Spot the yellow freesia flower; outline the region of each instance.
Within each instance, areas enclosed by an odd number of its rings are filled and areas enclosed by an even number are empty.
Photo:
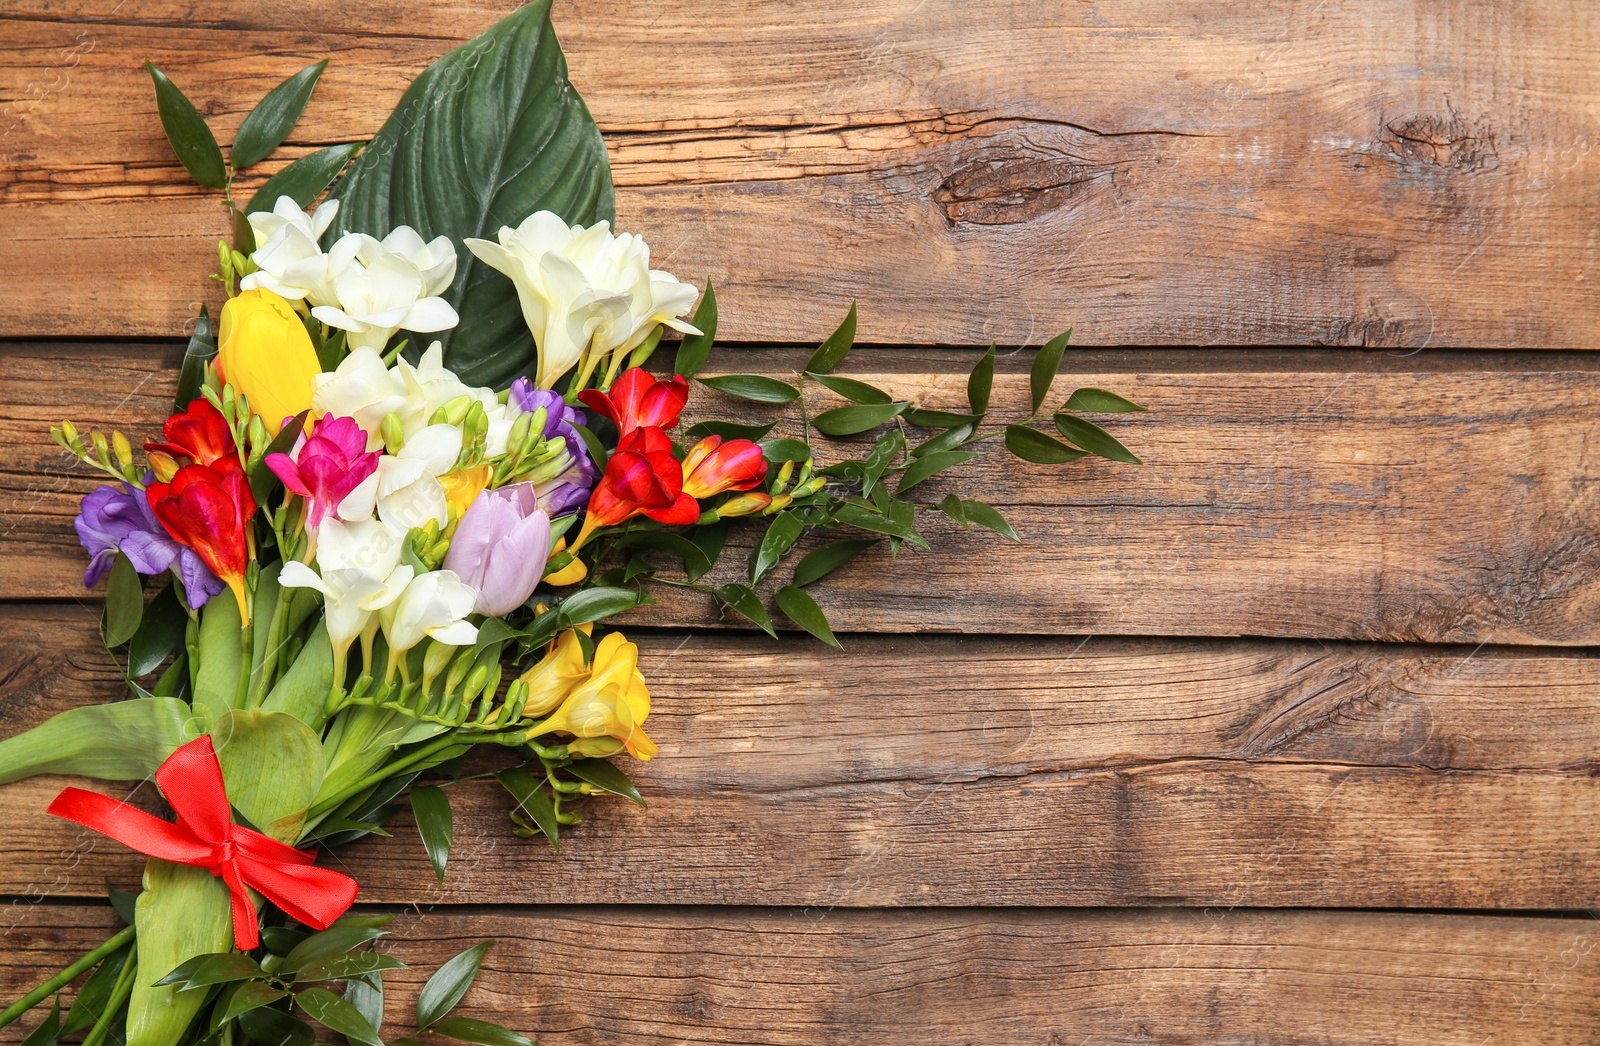
[[[528,719],[537,719],[547,715],[561,704],[576,683],[588,677],[589,669],[585,662],[582,645],[576,631],[568,629],[553,643],[548,654],[519,678],[527,688],[527,695],[521,714]]]
[[[474,467],[455,471],[438,478],[444,490],[451,517],[459,519],[487,485],[492,473],[491,466],[486,463]]]
[[[285,420],[311,408],[313,377],[322,371],[308,334],[298,314],[281,296],[264,289],[243,290],[225,303],[221,312],[217,363],[222,379],[247,398],[252,412],[260,417],[271,435],[276,436]]]
[[[588,678],[579,683],[552,716],[536,729],[541,733],[558,732],[572,735],[577,739],[567,745],[574,754],[603,757],[624,749],[637,758],[646,761],[659,752],[658,746],[645,734],[642,725],[650,712],[650,696],[644,680],[637,667],[638,648],[618,633],[610,633],[597,646]]]
[[[585,578],[588,572],[586,564],[575,556],[567,565],[559,570],[546,574],[543,579],[544,583],[557,587],[575,584]],[[554,559],[566,549],[565,537],[559,539],[551,549],[550,558]]]

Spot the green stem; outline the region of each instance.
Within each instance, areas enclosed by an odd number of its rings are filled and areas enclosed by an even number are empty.
[[[83,1040],[81,1046],[99,1046],[106,1038],[109,1032],[111,1022],[130,996],[137,968],[137,942],[132,947],[104,1008],[91,1029]]]
[[[382,767],[326,800],[314,805],[307,815],[308,822],[335,809],[353,797],[397,774],[403,772],[442,750],[464,743],[463,739],[450,732],[406,757]]]
[[[135,937],[134,926],[128,926],[98,947],[61,971],[5,1010],[0,1013],[0,1027],[6,1026],[108,956],[120,949]]]
[[[269,687],[275,677],[278,660],[278,652],[284,641],[282,635],[294,589],[281,589],[270,621],[261,664],[253,666],[251,670],[252,682],[248,708],[258,708],[265,699]],[[249,653],[253,656],[253,642]]]
[[[245,708],[249,697],[251,678],[253,673],[254,649],[253,633],[255,626],[253,618],[251,624],[241,627],[241,668],[234,708]]]

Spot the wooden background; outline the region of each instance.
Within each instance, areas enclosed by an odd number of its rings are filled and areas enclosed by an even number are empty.
[[[457,853],[438,887],[410,830],[344,852],[368,903],[404,907],[394,950],[427,969],[471,940],[500,938],[469,1008],[553,1043],[1113,1044],[1117,1043],[1579,1044],[1600,1038],[1600,838],[1596,357],[1585,352],[1600,318],[1600,12],[1585,0],[1273,0],[1269,2],[845,0],[735,4],[569,0],[555,12],[575,80],[609,138],[621,226],[647,235],[664,268],[717,282],[726,342],[715,366],[782,373],[859,298],[863,342],[847,372],[954,406],[977,345],[1003,344],[997,407],[1022,413],[1028,345],[1075,325],[1068,383],[1112,387],[1155,408],[1118,427],[1148,465],[975,466],[963,484],[1009,514],[1026,546],[931,524],[936,551],[860,562],[812,590],[845,631],[845,652],[752,634],[694,602],[666,603],[639,622],[662,756],[636,773],[651,809],[596,804],[559,857],[506,832],[505,804],[486,788],[457,801]],[[152,58],[195,98],[225,143],[255,100],[282,77],[325,55],[333,61],[284,157],[371,134],[425,64],[511,10],[512,1],[221,3],[216,0],[7,0],[0,36],[0,710],[5,734],[117,692],[70,522],[93,478],[50,445],[45,429],[61,417],[143,433],[166,413],[186,325],[204,300],[225,217],[214,196],[190,186],[162,139],[142,58]],[[0,995],[11,998],[106,930],[102,879],[133,883],[138,860],[41,813],[59,778],[8,787],[0,815]]]

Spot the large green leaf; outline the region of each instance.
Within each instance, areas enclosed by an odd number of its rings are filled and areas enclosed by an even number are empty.
[[[411,225],[426,239],[447,234],[455,243],[459,261],[456,279],[445,295],[462,318],[456,329],[411,340],[414,346],[443,341],[446,362],[467,384],[505,386],[513,378],[535,368],[535,350],[510,279],[475,259],[461,243],[468,236],[494,240],[500,226],[516,226],[531,213],[547,209],[574,223],[589,224],[614,218],[614,197],[604,142],[584,103],[568,81],[566,64],[549,20],[550,0],[537,0],[511,14],[481,36],[444,56],[413,82],[387,123],[331,192],[342,204],[328,242],[351,230],[382,237],[399,224]]]
[[[141,1046],[175,1046],[208,998],[207,991],[185,991],[174,985],[157,985],[158,981],[195,956],[230,951],[234,941],[230,895],[226,883],[205,868],[173,864],[153,858],[147,862],[142,891],[136,904],[136,924],[138,937],[137,973],[132,989],[127,1020],[127,1042]]]
[[[296,843],[307,811],[320,786],[325,758],[321,741],[301,720],[285,713],[264,713],[257,709],[237,709],[220,716],[211,729],[230,803],[255,827],[280,842]]]
[[[68,774],[116,781],[146,779],[178,747],[199,734],[201,724],[186,702],[173,697],[157,697],[78,707],[60,713],[36,727],[0,743],[0,785],[42,773]]]

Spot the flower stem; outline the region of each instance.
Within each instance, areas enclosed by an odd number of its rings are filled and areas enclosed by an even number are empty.
[[[393,776],[406,770],[447,748],[462,744],[463,740],[452,731],[404,758],[380,768],[342,791],[312,807],[307,816],[308,822],[338,807],[353,797]]]
[[[61,971],[5,1010],[0,1013],[0,1027],[4,1027],[86,971],[133,940],[136,932],[134,926],[128,926],[101,945]]]
[[[81,1046],[101,1046],[109,1032],[111,1022],[130,996],[137,968],[138,952],[136,941],[130,951],[104,1008],[95,1023],[82,1041]]]

